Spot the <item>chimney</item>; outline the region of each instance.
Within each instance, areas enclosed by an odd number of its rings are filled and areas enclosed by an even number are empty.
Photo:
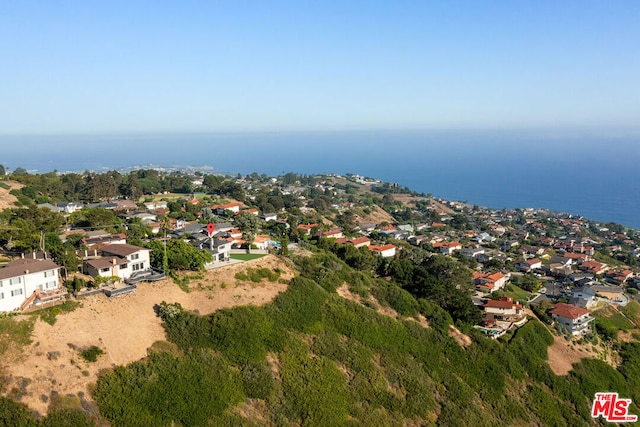
[[[24,274],[30,274],[30,271],[27,269],[26,269]]]

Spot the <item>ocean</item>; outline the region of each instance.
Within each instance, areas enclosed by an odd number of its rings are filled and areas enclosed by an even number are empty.
[[[640,137],[590,136],[533,132],[378,131],[338,132],[241,133],[144,135],[5,136],[0,136],[0,163],[11,170],[21,167],[34,172],[100,170],[149,165],[170,166],[212,166],[215,172],[230,173],[280,175],[290,171],[303,174],[330,173],[352,173],[381,179],[440,197],[498,209],[522,207],[544,208],[583,216],[600,222],[613,222],[640,229]]]

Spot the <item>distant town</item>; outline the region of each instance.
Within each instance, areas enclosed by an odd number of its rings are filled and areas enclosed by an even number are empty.
[[[0,237],[6,265],[0,271],[0,311],[9,313],[96,291],[114,295],[133,291],[138,282],[164,278],[169,269],[211,269],[234,261],[234,255],[245,253],[289,253],[320,239],[330,239],[336,244],[362,248],[381,259],[391,260],[416,248],[456,258],[470,268],[476,291],[470,297],[483,313],[478,328],[494,339],[526,322],[526,306],[554,320],[563,333],[576,337],[591,332],[591,310],[603,305],[625,306],[639,288],[640,232],[617,225],[599,223],[580,217],[538,209],[493,210],[420,194],[375,179],[352,174],[340,175],[302,176],[292,173],[277,177],[256,174],[231,176],[205,174],[212,168],[155,168],[116,171],[33,175],[25,171],[15,171],[2,182],[6,205]],[[204,254],[193,264],[169,263],[167,248],[171,251],[194,251]],[[30,219],[19,212],[31,210],[39,233],[27,237],[18,224]],[[73,192],[64,187],[75,180]],[[59,189],[46,180],[59,181]],[[48,211],[50,219],[38,213]]]

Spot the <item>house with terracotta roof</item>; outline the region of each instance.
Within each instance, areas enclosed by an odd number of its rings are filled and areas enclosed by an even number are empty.
[[[364,237],[361,237],[353,239],[347,240],[347,243],[351,244],[357,248],[363,247],[370,246],[371,242],[370,238]]]
[[[83,262],[83,272],[94,277],[118,277],[122,280],[130,278],[132,274],[151,269],[150,260],[150,249],[127,244],[112,244],[102,247],[100,257],[88,259]]]
[[[589,324],[595,319],[590,315],[591,311],[585,308],[575,306],[563,303],[557,303],[550,312],[551,315],[555,321],[563,325],[571,335],[576,336],[582,335],[590,331],[590,327]]]
[[[394,245],[390,244],[385,244],[387,245],[379,245],[381,246],[374,245],[368,246],[369,250],[384,258],[387,257],[394,257],[396,253],[396,248]]]
[[[66,293],[66,289],[60,286],[59,275],[60,267],[51,260],[31,259],[24,258],[15,260],[8,263],[0,270],[0,312],[8,312],[25,309],[32,304],[38,304],[62,298]]]
[[[542,268],[542,264],[541,260],[537,258],[532,258],[534,259],[525,260],[516,262],[515,265],[518,270],[524,272],[528,272],[536,269],[540,269]]]
[[[633,276],[633,271],[628,269],[624,269],[626,270],[608,271],[605,275],[605,279],[612,282],[620,284],[624,283]]]
[[[216,205],[212,206],[212,210],[216,212],[216,214],[220,215],[224,214],[226,210],[233,212],[234,214],[240,212],[240,204],[238,203],[227,203],[229,204]]]
[[[334,238],[336,239],[345,237],[341,229],[333,229],[328,231],[322,232],[318,232],[315,236],[326,238]]]
[[[583,271],[596,275],[603,274],[609,269],[609,265],[593,260],[591,261],[586,261],[581,263],[578,268]]]
[[[259,210],[255,208],[248,208],[250,209],[246,209],[242,210],[242,213],[246,213],[251,214],[255,216],[259,216]]]
[[[485,321],[490,320],[510,321],[515,322],[523,319],[525,315],[523,307],[521,304],[514,302],[512,298],[508,297],[502,297],[496,300],[490,299],[486,301],[483,306],[483,317]]]
[[[504,288],[509,279],[509,277],[501,272],[491,273],[473,272],[473,280],[475,285],[478,290],[492,292]]]
[[[438,242],[433,245],[435,249],[436,248],[439,249],[440,253],[450,255],[457,250],[461,250],[463,245],[459,242],[455,241],[453,242]]]
[[[310,235],[313,228],[319,227],[317,223],[313,223],[311,224],[300,224],[295,228],[303,230],[306,232],[306,235]]]

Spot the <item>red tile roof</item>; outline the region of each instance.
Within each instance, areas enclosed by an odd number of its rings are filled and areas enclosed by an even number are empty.
[[[561,317],[575,320],[591,312],[590,310],[584,308],[571,305],[564,303],[557,303],[554,307],[550,314]]]
[[[387,245],[377,246],[369,246],[369,249],[374,252],[380,253],[386,250],[393,249],[395,248],[395,246],[391,244],[385,244]]]
[[[511,309],[515,308],[521,310],[523,305],[514,303],[512,299],[507,297],[504,297],[497,300],[487,300],[484,305],[484,307],[495,308]]]

